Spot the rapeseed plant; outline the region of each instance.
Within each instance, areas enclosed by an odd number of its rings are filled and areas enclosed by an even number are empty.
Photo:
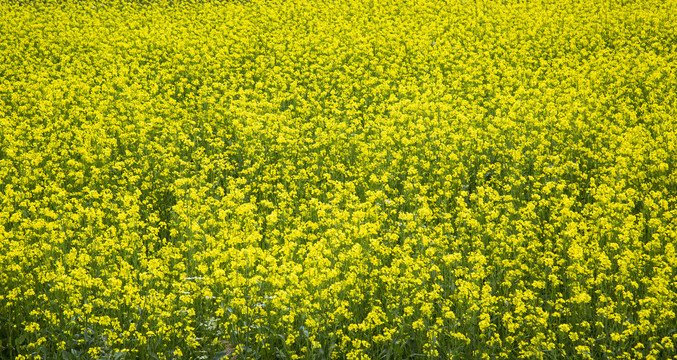
[[[429,358],[564,358],[675,359],[677,296],[677,110],[676,3],[672,1],[540,1],[252,1],[244,2],[0,2],[0,304],[0,358],[312,359]]]

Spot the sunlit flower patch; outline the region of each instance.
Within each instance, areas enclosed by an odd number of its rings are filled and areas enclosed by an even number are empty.
[[[674,1],[298,1],[92,2],[0,1],[0,358],[40,359],[404,359],[668,359],[677,357],[677,8]]]

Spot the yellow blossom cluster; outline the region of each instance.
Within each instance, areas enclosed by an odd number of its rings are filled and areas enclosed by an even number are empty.
[[[677,359],[677,4],[674,0],[415,0],[55,1],[0,1],[0,358],[35,359],[377,359]]]

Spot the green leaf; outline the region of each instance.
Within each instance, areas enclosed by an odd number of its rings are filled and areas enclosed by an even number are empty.
[[[214,360],[219,360],[227,356],[228,356],[229,352],[223,351],[216,353],[213,359]]]
[[[28,335],[26,333],[22,333],[19,337],[15,339],[15,344],[17,347],[23,344],[27,338]]]

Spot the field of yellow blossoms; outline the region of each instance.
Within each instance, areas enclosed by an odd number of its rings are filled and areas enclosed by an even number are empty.
[[[389,0],[79,1],[8,1],[0,1],[0,358],[5,359],[594,359],[677,359],[677,2],[652,0]]]

